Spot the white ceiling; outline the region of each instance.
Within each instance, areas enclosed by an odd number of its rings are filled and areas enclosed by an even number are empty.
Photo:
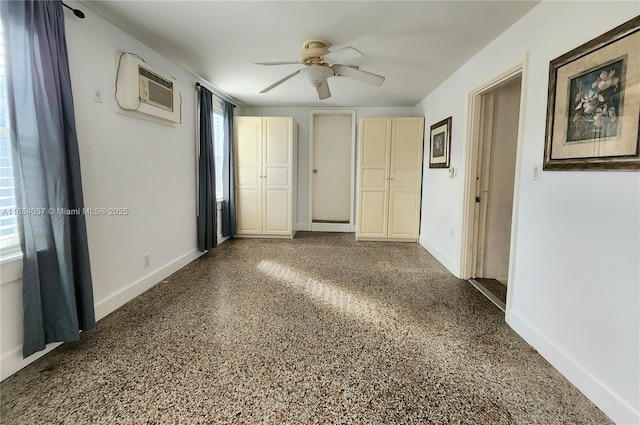
[[[88,7],[156,51],[209,82],[241,104],[256,106],[415,106],[457,68],[536,5],[538,1],[261,1],[122,1],[86,0],[80,7]],[[387,77],[384,85],[377,87],[344,77],[329,78],[332,98],[318,101],[316,91],[301,74],[265,94],[259,94],[261,90],[301,67],[301,65],[259,66],[253,62],[299,60],[303,41],[311,37],[321,37],[333,43],[332,51],[351,45],[364,54],[363,58],[343,63]]]

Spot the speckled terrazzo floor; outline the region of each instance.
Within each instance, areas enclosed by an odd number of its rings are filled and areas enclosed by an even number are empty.
[[[423,423],[446,424],[605,424],[611,421],[507,326],[501,312],[466,281],[456,279],[417,244],[355,242],[350,234],[299,233],[294,240],[231,240],[194,262],[99,322],[97,330],[83,334],[80,342],[66,344],[1,383],[1,423],[6,424],[105,424],[347,423],[357,424]]]

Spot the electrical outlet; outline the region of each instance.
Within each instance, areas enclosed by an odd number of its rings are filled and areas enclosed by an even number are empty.
[[[150,254],[144,254],[143,257],[143,268],[146,268],[150,266]]]
[[[93,88],[92,93],[94,102],[101,103],[103,103],[103,94],[102,89],[98,88]]]

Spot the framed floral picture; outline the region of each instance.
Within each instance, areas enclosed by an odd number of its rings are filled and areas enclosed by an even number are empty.
[[[451,132],[452,116],[435,124],[430,127],[430,147],[429,168],[449,168],[450,164]]]
[[[640,170],[640,47],[640,16],[555,59],[550,63],[545,152],[543,170]]]

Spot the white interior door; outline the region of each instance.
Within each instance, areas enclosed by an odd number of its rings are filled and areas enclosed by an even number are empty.
[[[512,215],[519,118],[521,79],[519,78],[484,95],[483,96],[483,128],[480,151],[479,168],[478,194],[480,201],[478,205],[478,233],[476,245],[476,262],[475,277],[496,279],[506,285],[508,276]]]
[[[351,115],[314,115],[314,129],[313,144],[314,150],[313,179],[313,222],[336,223],[349,223],[350,219],[351,171],[351,139],[352,119]]]
[[[355,158],[355,128],[354,123],[355,111],[347,110],[343,111],[312,111],[310,123],[311,128],[310,169],[310,180],[309,216],[312,231],[325,231],[348,232],[353,232],[355,200],[354,194],[355,188]]]

